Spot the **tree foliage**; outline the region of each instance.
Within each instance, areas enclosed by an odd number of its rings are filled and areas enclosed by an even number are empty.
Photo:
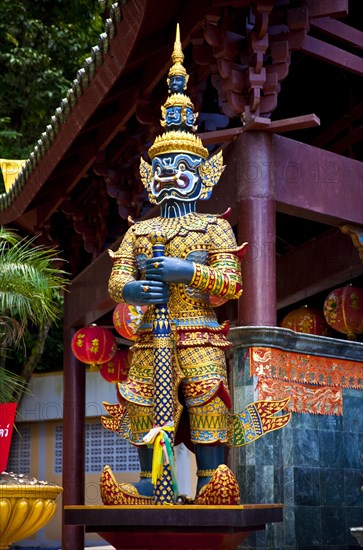
[[[34,245],[34,239],[22,239],[13,232],[4,228],[0,228],[0,402],[4,402],[8,397],[12,382],[11,375],[4,369],[9,365],[14,365],[13,357],[16,356],[15,365],[21,359],[21,375],[24,380],[28,381],[42,354],[44,346],[51,324],[62,318],[62,303],[61,294],[67,283],[64,271],[57,266],[58,259],[56,250]],[[14,389],[16,393],[18,379],[14,378]],[[18,351],[12,355],[14,348]],[[15,371],[14,367],[8,370]]]
[[[33,239],[21,239],[15,234],[4,228],[0,228],[0,317],[5,316],[18,319],[20,329],[30,322],[37,327],[43,326],[50,321],[56,320],[60,314],[59,297],[59,291],[65,287],[64,272],[53,265],[58,258],[55,250],[33,245]]]
[[[66,93],[93,45],[97,44],[99,35],[103,28],[101,13],[102,9],[97,0],[0,0],[0,158],[27,158],[34,145],[45,128],[61,99]]]

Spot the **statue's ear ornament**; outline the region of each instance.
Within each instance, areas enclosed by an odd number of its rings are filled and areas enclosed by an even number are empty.
[[[153,204],[157,203],[156,202],[151,191],[151,185],[153,177],[152,174],[152,166],[141,157],[140,160],[140,174],[142,182],[148,193],[149,199],[149,201]]]
[[[201,180],[203,184],[203,189],[201,194],[200,199],[207,200],[210,196],[213,190],[213,188],[218,182],[224,170],[223,159],[222,151],[221,151],[215,155],[208,160],[205,161],[199,165],[198,170]]]

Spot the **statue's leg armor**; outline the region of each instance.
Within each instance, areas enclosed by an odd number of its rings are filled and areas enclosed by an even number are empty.
[[[143,437],[149,432],[153,425],[152,418],[153,413],[152,408],[136,405],[133,403],[127,403],[127,407],[130,420],[131,434],[131,442],[136,444],[138,452],[140,464],[140,480],[133,484],[141,495],[152,496],[153,494],[153,486],[151,482],[152,462],[152,448],[148,448],[143,441]]]
[[[148,448],[143,442],[143,437],[152,428],[152,408],[142,407],[128,402],[127,407],[131,428],[130,441],[136,444],[141,468],[139,481],[132,483],[118,483],[110,467],[106,465],[103,471],[100,482],[102,499],[104,504],[133,505],[140,505],[153,504],[154,500],[153,495],[154,490],[151,482],[152,458],[152,448]]]
[[[197,472],[198,478],[196,504],[208,505],[223,504],[239,504],[240,497],[238,484],[233,474],[224,463],[224,451],[228,435],[228,410],[231,406],[230,397],[228,389],[224,354],[222,350],[211,347],[189,350],[180,350],[179,359],[185,377],[183,381],[183,391],[189,416],[191,441],[194,443],[197,463]],[[194,363],[189,362],[192,358]]]
[[[119,399],[126,408],[129,421],[130,428],[128,437],[131,443],[137,446],[141,469],[139,481],[134,483],[118,483],[115,478],[110,468],[106,466],[101,477],[101,491],[103,503],[110,504],[140,505],[153,503],[153,486],[151,482],[152,458],[152,449],[145,445],[143,438],[153,426],[152,385],[150,377],[153,371],[150,367],[148,350],[138,350],[134,355],[127,382],[119,385]],[[142,368],[147,364],[149,368]]]
[[[191,429],[191,437],[195,447],[198,480],[195,504],[206,505],[237,505],[240,501],[240,493],[238,484],[232,472],[224,463],[224,454],[227,432],[227,407],[218,396],[207,403],[198,407],[193,407],[189,409]]]
[[[224,451],[227,438],[227,407],[219,397],[216,397],[209,402],[196,407],[191,407],[188,409],[190,422],[191,439],[194,444],[197,464],[197,474],[198,478],[197,489],[197,495],[203,486],[209,482],[214,472],[220,464],[224,464]]]

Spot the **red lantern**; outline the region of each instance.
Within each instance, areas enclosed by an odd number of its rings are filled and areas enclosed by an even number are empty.
[[[348,285],[334,290],[328,295],[324,303],[324,315],[326,320],[331,327],[337,331],[348,335],[348,339],[355,339],[357,334],[363,332],[363,289]]]
[[[107,382],[114,383],[125,381],[127,377],[129,367],[128,356],[128,351],[124,350],[118,350],[115,354],[111,360],[104,364],[100,367],[99,371],[101,375]]]
[[[127,339],[132,340],[136,340],[136,334],[143,316],[148,306],[136,306],[128,304],[120,303],[116,307],[113,313],[113,321],[115,328],[120,335]]]
[[[80,361],[90,365],[107,363],[114,356],[117,346],[115,338],[111,331],[107,329],[93,325],[81,329],[76,332],[72,339],[71,346],[72,351],[76,358]]]
[[[329,334],[329,328],[322,313],[317,309],[306,306],[302,306],[297,309],[291,311],[282,319],[281,326],[295,331],[295,332],[326,336]]]

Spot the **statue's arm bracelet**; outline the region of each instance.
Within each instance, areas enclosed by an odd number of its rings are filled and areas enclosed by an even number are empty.
[[[217,269],[207,266],[195,263],[194,266],[194,273],[189,286],[210,294],[228,299],[233,298],[237,298],[241,293],[242,287],[240,283],[240,279],[233,271]]]
[[[123,289],[127,283],[135,280],[137,275],[137,271],[134,262],[130,259],[124,258],[121,260],[117,260],[114,265],[112,270],[108,285],[108,291],[111,298],[117,302],[126,302],[123,297]]]

